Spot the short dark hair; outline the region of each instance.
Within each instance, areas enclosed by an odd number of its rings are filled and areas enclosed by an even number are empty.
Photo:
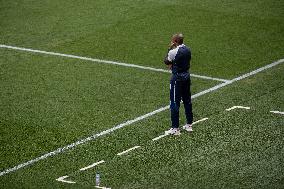
[[[178,33],[174,34],[172,38],[173,38],[174,41],[180,45],[184,43],[183,42],[184,37],[182,33]]]

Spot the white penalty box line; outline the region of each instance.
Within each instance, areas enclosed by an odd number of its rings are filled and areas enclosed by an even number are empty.
[[[159,72],[171,73],[171,71],[169,70],[155,68],[144,66],[137,65],[133,64],[125,63],[113,61],[105,60],[93,58],[67,54],[52,52],[45,51],[41,50],[38,50],[27,48],[18,47],[1,44],[0,43],[0,48],[3,48],[16,50],[29,52],[43,54],[55,56],[66,57],[70,58],[83,60],[90,61],[98,63],[110,64],[122,66],[126,67],[130,67],[135,68],[147,70]],[[229,80],[224,79],[206,76],[194,74],[191,74],[191,77],[194,77],[202,79],[219,81],[222,82],[226,82]]]
[[[162,107],[146,114],[127,121],[111,128],[83,139],[63,147],[57,149],[51,152],[45,154],[41,156],[11,168],[9,168],[0,172],[0,176],[6,175],[7,174],[18,170],[22,168],[33,164],[41,160],[43,160],[49,157],[57,155],[84,143],[94,140],[99,137],[113,132],[124,127],[132,124],[142,120],[169,109],[169,104],[168,106]],[[253,71],[240,76],[228,81],[224,83],[222,83],[210,88],[193,95],[192,94],[192,99],[199,97],[217,90],[231,84],[235,82],[246,78],[256,74],[265,70],[273,67],[284,62],[284,59],[281,59],[277,61],[265,66]]]

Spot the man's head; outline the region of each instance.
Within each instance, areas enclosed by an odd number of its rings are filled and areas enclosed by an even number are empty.
[[[174,34],[172,37],[172,42],[176,44],[176,45],[180,45],[183,44],[183,40],[184,38],[182,33],[176,33],[178,34]]]

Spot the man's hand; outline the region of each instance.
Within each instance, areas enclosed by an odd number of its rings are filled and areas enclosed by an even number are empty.
[[[169,70],[172,70],[172,64],[168,64],[167,66]]]
[[[173,49],[177,47],[177,44],[175,42],[171,41],[171,43],[169,45],[169,50]]]

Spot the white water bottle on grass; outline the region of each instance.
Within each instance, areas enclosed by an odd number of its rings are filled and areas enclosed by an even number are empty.
[[[96,186],[99,186],[100,184],[100,174],[98,173],[96,173]]]

